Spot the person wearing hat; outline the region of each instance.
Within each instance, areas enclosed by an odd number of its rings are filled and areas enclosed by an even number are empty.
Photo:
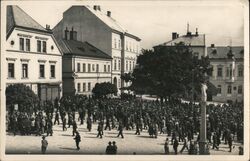
[[[74,139],[76,143],[77,150],[80,150],[79,144],[81,141],[81,136],[80,136],[78,131],[76,131],[76,135]]]
[[[48,144],[47,139],[46,141],[45,136],[42,136],[41,145],[42,143],[41,148],[42,154],[45,154]]]
[[[106,154],[112,154],[112,148],[113,148],[111,144],[112,144],[111,141],[109,141],[108,146],[106,148]]]
[[[117,154],[117,149],[116,142],[115,141],[111,142],[113,143],[112,148],[111,152],[112,150],[112,154]]]

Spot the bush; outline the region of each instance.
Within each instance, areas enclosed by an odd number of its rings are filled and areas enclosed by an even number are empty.
[[[12,84],[14,85],[9,85],[6,89],[6,98],[7,110],[11,112],[14,110],[14,105],[17,104],[18,104],[18,111],[22,112],[26,112],[31,114],[35,109],[36,108],[39,101],[38,96],[27,86],[23,84]]]

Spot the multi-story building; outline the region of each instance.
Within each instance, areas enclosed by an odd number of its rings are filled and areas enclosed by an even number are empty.
[[[61,96],[62,88],[62,55],[60,50],[51,31],[48,26],[44,28],[39,24],[31,17],[20,8],[17,6],[7,6],[7,24],[6,53],[4,54],[3,63],[6,67],[7,71],[3,77],[6,81],[6,87],[10,84],[21,83],[26,85],[30,87],[39,97],[42,101],[47,100],[53,100]]]
[[[244,54],[244,47],[240,46],[236,47],[216,46],[214,44],[210,45],[212,46],[207,48],[207,53],[210,59],[210,64],[211,64],[213,68],[213,72],[211,76],[210,77],[210,81],[213,85],[217,87],[218,91],[217,95],[212,97],[213,101],[223,102],[234,101],[242,101],[243,99],[243,87],[244,87],[243,83],[244,77],[243,78],[244,64],[244,60],[243,62]]]
[[[85,42],[77,41],[77,32],[73,30],[69,31],[66,28],[65,35],[69,33],[69,37],[66,36],[65,38],[58,41],[59,44],[63,53],[63,65],[62,69],[63,73],[63,94],[65,95],[74,94],[78,94],[91,95],[94,87],[96,83],[111,82],[111,69],[112,57],[109,55],[98,49],[89,43]]]
[[[122,28],[116,20],[112,18],[110,10],[105,13],[102,11],[100,6],[92,6],[94,7],[86,6],[73,6],[66,10],[63,14],[63,18],[53,29],[54,36],[59,40],[64,39],[65,34],[64,33],[66,28],[70,29],[74,28],[75,31],[77,31],[77,40],[84,42],[86,41],[93,45],[97,48],[110,55],[113,59],[111,69],[112,67],[112,83],[116,85],[119,88],[127,86],[124,81],[121,80],[121,74],[125,73],[132,72],[135,66],[137,57],[140,52],[140,38],[127,32],[126,30]]]
[[[162,47],[167,46],[165,47],[173,46],[181,42],[185,44],[186,45],[188,45],[191,50],[192,50],[193,54],[197,55],[200,59],[202,55],[203,56],[204,56],[208,55],[206,53],[205,34],[199,34],[197,28],[195,34],[193,34],[188,30],[186,35],[181,36],[180,37],[178,33],[174,32],[172,34],[172,40],[165,42],[154,47],[155,49],[159,47]]]

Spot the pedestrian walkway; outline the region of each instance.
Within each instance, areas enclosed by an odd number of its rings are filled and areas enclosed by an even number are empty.
[[[46,137],[46,140],[48,140],[48,147],[46,153],[49,154],[104,154],[109,141],[115,141],[118,148],[117,154],[128,154],[132,155],[135,151],[136,154],[145,154],[164,155],[164,143],[166,138],[166,134],[159,134],[157,139],[155,138],[150,138],[148,132],[145,130],[141,132],[141,135],[135,135],[135,130],[124,130],[124,139],[120,138],[122,137],[117,138],[118,133],[117,129],[113,129],[110,131],[104,129],[104,134],[103,139],[97,138],[97,124],[93,124],[92,132],[88,132],[86,127],[86,123],[83,125],[79,125],[79,122],[77,122],[78,126],[78,130],[81,136],[80,148],[79,152],[76,148],[75,142],[72,135],[72,127],[67,129],[67,131],[62,131],[62,124],[53,126],[53,136]],[[41,136],[21,136],[19,135],[13,136],[13,134],[6,134],[6,153],[9,154],[17,153],[21,154],[41,154]],[[222,143],[220,146],[219,150],[210,150],[211,155],[238,155],[238,151],[239,143],[234,144],[235,147],[230,154],[228,146]],[[181,141],[178,147],[178,155],[185,155],[189,154],[185,149],[182,154],[179,153],[182,147],[183,143]],[[170,147],[170,154],[174,155],[173,145],[169,145]]]

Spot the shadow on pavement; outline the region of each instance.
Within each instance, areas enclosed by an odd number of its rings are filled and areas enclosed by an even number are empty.
[[[67,150],[71,150],[76,151],[76,148],[72,148],[64,147],[58,147],[61,149]]]

